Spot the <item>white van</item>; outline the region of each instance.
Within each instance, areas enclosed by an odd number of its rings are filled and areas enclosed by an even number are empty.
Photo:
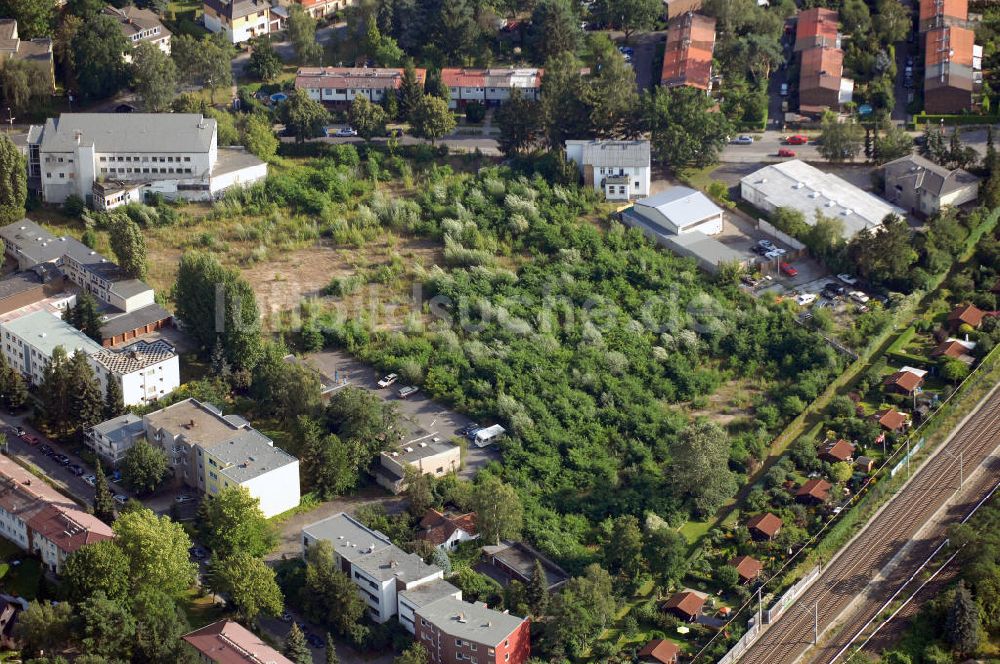
[[[473,441],[477,447],[486,447],[494,442],[505,434],[505,429],[500,425],[494,425],[480,430],[476,433]]]

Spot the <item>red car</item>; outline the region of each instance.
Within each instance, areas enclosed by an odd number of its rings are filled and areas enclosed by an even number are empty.
[[[808,143],[808,137],[801,135],[793,135],[786,138],[786,144],[793,145],[804,145]]]
[[[40,441],[37,437],[32,434],[26,433],[21,436],[22,440],[32,446],[37,445]]]
[[[798,272],[794,267],[787,263],[781,262],[779,266],[781,272],[789,277],[793,277],[797,276]]]
[[[779,157],[785,157],[792,158],[796,157],[795,151],[786,148],[782,148],[778,150],[777,155]]]

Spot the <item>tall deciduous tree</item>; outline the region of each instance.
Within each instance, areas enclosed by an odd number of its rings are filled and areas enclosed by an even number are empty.
[[[660,0],[597,0],[592,10],[603,23],[616,29],[623,31],[626,41],[636,30],[650,30],[655,24],[657,19],[663,11],[663,6]]]
[[[573,658],[578,657],[594,640],[613,618],[616,606],[612,579],[608,573],[597,565],[593,564],[587,567],[583,576],[571,578],[551,600],[549,612],[551,617],[544,635],[544,644],[548,652],[560,651]]]
[[[247,70],[261,81],[268,82],[275,80],[281,73],[283,64],[281,59],[273,47],[270,37],[265,35],[251,40],[252,52],[247,65]]]
[[[199,525],[201,533],[201,541],[210,548],[217,558],[226,559],[242,554],[248,554],[254,557],[261,557],[271,549],[275,542],[275,533],[261,511],[258,498],[252,496],[247,488],[240,486],[223,488],[216,496],[209,500],[203,501],[199,513]]]
[[[0,139],[0,224],[7,224],[24,217],[27,194],[27,181],[25,161],[18,149],[7,136],[3,135]]]
[[[62,570],[62,576],[67,596],[72,602],[79,602],[99,591],[104,592],[107,597],[116,600],[124,600],[131,590],[129,580],[129,560],[113,540],[104,540],[79,548],[67,557]]]
[[[638,520],[634,515],[623,515],[614,519],[603,544],[603,553],[606,567],[610,573],[620,577],[629,583],[636,584],[645,572],[646,563],[643,553],[643,537]]]
[[[185,615],[175,600],[167,594],[155,588],[144,588],[131,600],[131,611],[136,621],[135,641],[133,645],[133,661],[150,662],[170,662],[176,664],[195,664],[197,660],[181,637],[192,629]]]
[[[244,619],[251,623],[255,622],[260,615],[277,616],[281,614],[284,600],[275,578],[275,571],[260,558],[247,553],[239,553],[228,558],[218,560],[213,564],[212,577],[218,591],[224,594],[230,599]]]
[[[147,267],[147,249],[144,235],[137,223],[124,213],[118,214],[112,213],[108,224],[109,228],[111,246],[120,267],[129,278],[140,279],[145,278]]]
[[[147,41],[141,41],[135,47],[132,54],[132,86],[148,112],[162,112],[168,109],[176,93],[178,73],[174,61],[156,45]]]
[[[181,258],[174,294],[177,315],[185,322],[186,329],[206,353],[220,340],[229,365],[237,369],[252,370],[261,357],[263,351],[259,310],[252,288],[239,272],[222,266],[214,256],[199,252],[187,252]],[[223,329],[217,329],[220,321]]]
[[[326,500],[343,495],[358,484],[359,474],[357,463],[348,447],[337,436],[323,432],[315,421],[305,417],[301,417],[297,426],[298,436],[301,443],[299,455],[303,480],[307,490]]]
[[[663,586],[670,587],[681,580],[687,571],[687,543],[684,536],[665,526],[653,530],[646,535],[645,542],[645,555],[651,572]]]
[[[56,9],[56,3],[52,0],[0,0],[0,16],[16,19],[20,39],[30,39],[51,36],[55,21]]]
[[[580,72],[582,64],[572,52],[560,52],[545,62],[545,75],[542,79],[539,95],[542,115],[546,130],[546,136],[549,146],[554,149],[560,149],[566,139],[586,137],[589,133],[590,119],[590,109],[587,98],[587,83]]]
[[[113,526],[118,546],[122,549],[129,561],[129,578],[132,588],[157,588],[173,597],[177,597],[189,588],[196,579],[197,567],[190,559],[191,541],[180,524],[174,522],[167,516],[158,517],[147,508],[121,514]]]
[[[40,66],[33,61],[9,58],[0,62],[0,88],[4,103],[16,117],[30,110],[35,110],[53,93],[51,74],[47,66]]]
[[[98,591],[77,605],[78,628],[82,637],[81,642],[85,653],[111,658],[118,657],[130,659],[131,649],[135,634],[135,618],[126,607],[105,595],[103,591]]]
[[[158,488],[166,476],[168,465],[166,455],[160,448],[154,447],[144,439],[139,439],[125,454],[122,467],[125,484],[132,490],[141,495],[149,494]]]
[[[303,90],[297,90],[281,105],[281,116],[286,127],[295,137],[297,142],[301,143],[308,139],[323,136],[325,132],[325,126],[329,121],[329,114],[320,103],[309,98],[307,93]]]
[[[590,127],[598,136],[619,138],[627,135],[635,123],[634,118],[639,106],[639,98],[636,87],[635,70],[625,61],[623,56],[609,43],[605,43],[603,51],[597,63],[598,67],[596,75],[589,79],[585,96],[590,112]]]
[[[853,161],[861,151],[864,146],[864,129],[853,119],[841,123],[836,115],[828,110],[824,115],[822,121],[822,141],[818,149],[821,155],[832,162]]]
[[[730,129],[729,122],[722,113],[715,112],[712,107],[714,102],[701,91],[690,87],[660,88],[644,95],[643,101],[646,123],[651,134],[651,142],[655,158],[676,169],[690,166],[703,167],[716,162],[725,142],[725,137]]]
[[[429,654],[425,647],[419,643],[413,643],[399,656],[395,658],[393,664],[429,664],[430,660]]]
[[[484,541],[497,545],[504,539],[515,539],[519,537],[523,518],[523,510],[520,499],[513,488],[505,484],[493,475],[484,475],[479,481],[474,489],[472,498],[480,534]]]
[[[15,629],[16,636],[22,641],[22,656],[36,655],[43,650],[60,650],[71,640],[74,622],[73,607],[70,602],[53,603],[45,600],[31,602],[26,610],[19,614]]]
[[[273,158],[277,152],[279,141],[273,132],[271,120],[265,113],[253,113],[244,116],[240,128],[242,142],[246,149],[261,159],[267,161]]]
[[[215,92],[218,88],[230,87],[233,83],[231,62],[236,53],[234,46],[221,34],[204,36],[200,41],[189,35],[174,36],[171,43],[171,55],[183,80],[193,85],[201,85],[210,89],[213,103]]]
[[[319,65],[324,50],[316,40],[316,21],[300,4],[294,3],[289,8],[289,15],[287,21],[286,33],[295,50],[298,63],[306,65]]]
[[[703,515],[710,514],[720,507],[736,489],[736,481],[733,473],[728,467],[730,444],[725,431],[716,424],[709,422],[700,422],[689,425],[683,430],[672,450],[673,458],[671,469],[673,483],[679,494],[689,498],[695,511]]]
[[[128,71],[122,55],[132,47],[125,38],[117,21],[107,15],[98,15],[87,21],[73,39],[74,60],[76,67],[76,77],[81,93],[90,98],[106,98],[118,92],[127,82]]]
[[[362,138],[369,141],[372,137],[384,134],[387,117],[385,110],[380,106],[371,102],[363,94],[354,98],[349,111],[349,122]]]
[[[414,109],[410,119],[414,136],[430,139],[433,145],[436,140],[445,136],[455,129],[456,123],[454,115],[449,108],[447,102],[439,97],[430,95],[424,95]]]
[[[495,111],[494,121],[500,131],[499,148],[503,154],[509,156],[528,151],[534,148],[537,144],[541,130],[540,107],[538,103],[524,98],[519,89],[513,89],[510,98]]]
[[[104,397],[99,381],[96,377],[86,354],[79,350],[70,358],[68,377],[69,381],[71,418],[70,426],[74,427],[77,435],[81,440],[86,429],[102,421],[104,412]],[[112,376],[108,380],[115,380]]]

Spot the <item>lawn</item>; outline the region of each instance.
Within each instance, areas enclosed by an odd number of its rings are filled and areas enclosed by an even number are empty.
[[[4,556],[8,561],[12,558],[21,560],[20,564],[15,566],[5,562],[0,564],[0,590],[5,593],[22,597],[32,601],[37,595],[42,575],[42,567],[40,561],[29,557],[20,550],[15,548],[17,556]]]
[[[201,595],[200,590],[193,588],[185,593],[181,606],[192,628],[196,629],[220,619],[226,613],[220,605],[216,604],[212,595]]]

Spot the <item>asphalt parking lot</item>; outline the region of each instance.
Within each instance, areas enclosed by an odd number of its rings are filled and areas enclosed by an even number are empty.
[[[382,376],[372,367],[341,351],[323,351],[306,356],[306,361],[334,382],[352,385],[366,389],[395,404],[401,417],[407,420],[404,427],[411,431],[414,438],[436,436],[446,439],[456,436],[457,431],[474,423],[470,418],[445,408],[419,391],[405,399],[399,398],[398,390],[405,385],[400,381],[388,388],[379,388],[377,382]],[[459,476],[470,479],[484,466],[491,461],[500,459],[500,455],[495,445],[483,448],[470,444]]]

